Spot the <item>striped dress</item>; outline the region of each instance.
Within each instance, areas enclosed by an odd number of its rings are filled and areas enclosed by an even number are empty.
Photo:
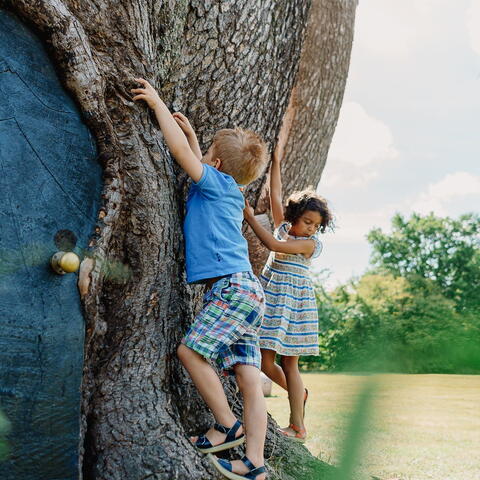
[[[288,254],[276,252],[271,252],[260,278],[266,297],[266,307],[263,321],[259,332],[260,348],[273,350],[283,356],[318,355],[318,316],[314,290],[312,281],[309,275],[309,269],[312,259],[319,256],[322,250],[322,244],[316,235],[309,237],[295,237],[287,235],[292,224],[284,222],[275,230],[274,235],[277,240],[285,240],[289,237],[299,239],[310,238],[315,241],[315,251],[311,257],[305,258],[303,254]]]

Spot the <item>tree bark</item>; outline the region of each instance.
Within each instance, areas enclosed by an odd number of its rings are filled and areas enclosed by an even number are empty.
[[[97,142],[104,173],[103,204],[91,243],[93,262],[88,290],[81,275],[86,331],[81,450],[83,457],[82,478],[100,480],[217,478],[208,461],[194,450],[187,435],[203,431],[213,420],[175,356],[176,347],[199,305],[201,289],[185,283],[182,225],[186,179],[168,153],[145,105],[133,105],[130,93],[134,77],[141,76],[154,83],[170,106],[188,115],[205,149],[218,129],[236,125],[253,129],[273,144],[295,84],[297,93],[295,102],[296,116],[283,169],[286,190],[318,182],[338,115],[348,67],[356,0],[314,0],[305,38],[310,2],[299,0],[241,0],[237,1],[157,0],[0,0],[0,6],[11,10],[33,27],[46,43],[63,82],[77,102]],[[329,469],[298,445],[293,445],[275,432],[275,424],[270,421],[266,450],[273,479],[318,478]],[[256,201],[264,190],[265,176],[248,188],[248,197]],[[226,380],[227,391],[237,413],[241,415],[241,401],[235,394],[232,382]]]
[[[310,186],[317,187],[323,171],[341,107],[349,68],[354,29],[355,10],[359,0],[313,0],[310,11],[300,61],[298,74],[293,86],[284,120],[290,123],[290,128],[281,167],[284,199],[295,190],[299,190]],[[247,235],[252,253],[252,263],[256,274],[260,271],[269,253],[258,241],[252,231],[248,228]],[[267,174],[262,180],[256,193],[256,214],[263,214],[269,211],[269,178]]]

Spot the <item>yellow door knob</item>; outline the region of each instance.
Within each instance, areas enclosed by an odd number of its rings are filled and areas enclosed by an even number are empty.
[[[77,271],[80,264],[80,260],[78,256],[73,252],[56,252],[52,257],[50,262],[52,267],[55,272],[62,275],[66,273],[72,273]]]

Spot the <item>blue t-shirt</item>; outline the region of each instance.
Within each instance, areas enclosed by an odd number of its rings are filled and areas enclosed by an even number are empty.
[[[223,173],[204,163],[202,176],[197,183],[193,182],[188,193],[186,218],[184,224],[184,230],[186,249],[186,263],[187,281],[191,283],[198,282],[202,280],[234,273],[252,270],[248,255],[248,246],[241,230],[243,218],[244,197],[234,179],[230,175]]]

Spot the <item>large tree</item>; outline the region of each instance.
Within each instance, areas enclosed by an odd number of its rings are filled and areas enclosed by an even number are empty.
[[[92,260],[84,260],[79,278],[87,327],[83,389],[82,439],[83,472],[84,479],[183,479],[216,477],[207,461],[192,448],[187,434],[204,430],[212,420],[175,356],[176,346],[198,307],[201,289],[185,284],[182,224],[186,179],[167,152],[158,129],[144,105],[133,105],[130,93],[134,77],[143,76],[157,86],[167,103],[188,115],[205,149],[217,129],[236,125],[256,130],[273,146],[288,104],[294,112],[283,173],[287,190],[318,183],[338,116],[347,75],[357,0],[313,0],[262,0],[188,0],[0,0],[0,6],[9,9],[32,26],[47,44],[62,81],[77,102],[96,140],[104,173],[103,200],[95,236],[91,241]],[[319,466],[302,447],[287,446],[270,421],[266,452],[274,478],[318,478],[313,472]],[[264,194],[265,176],[248,189],[248,197],[255,205]],[[239,413],[242,407],[231,382],[227,381],[229,397]],[[287,450],[296,454],[284,456]]]

